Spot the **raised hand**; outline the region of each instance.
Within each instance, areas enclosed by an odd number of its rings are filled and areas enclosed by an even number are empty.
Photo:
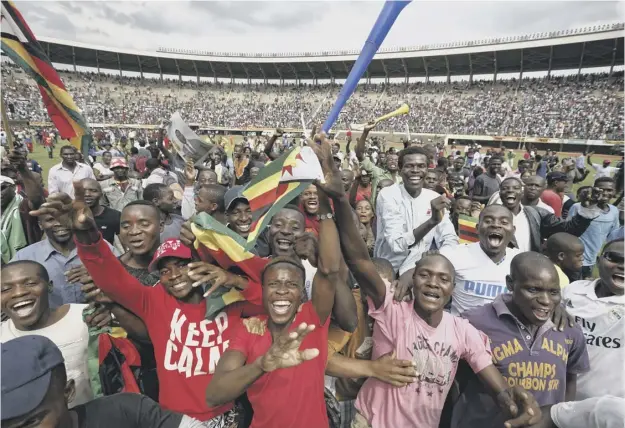
[[[324,176],[325,183],[315,182],[316,186],[324,192],[329,198],[339,198],[344,195],[344,189],[339,170],[334,162],[331,145],[327,138],[326,134],[322,132],[321,134],[316,134],[313,141],[309,140],[308,143],[317,156],[321,165]]]
[[[93,230],[97,231],[97,227],[92,213],[90,209],[84,201],[84,189],[81,182],[74,182],[75,196],[73,201],[69,195],[63,193],[58,193],[50,195],[44,203],[36,210],[30,212],[30,215],[35,216],[50,215],[57,219],[63,224],[69,222],[69,226],[74,230],[81,231],[88,231]]]
[[[191,226],[191,219],[182,224],[180,235],[180,239],[183,244],[189,248],[194,249],[194,243],[196,238],[192,231]]]
[[[314,330],[315,326],[301,323],[295,331],[285,332],[277,338],[267,352],[261,357],[259,362],[261,369],[265,372],[271,372],[278,369],[293,367],[299,365],[304,362],[316,358],[319,354],[319,350],[314,348],[303,350],[298,350],[305,336]]]
[[[377,123],[378,122],[372,121],[371,121],[367,123],[364,128],[364,132],[368,133],[369,132],[376,127]]]
[[[192,161],[188,161],[185,165],[185,173],[186,185],[190,186],[191,184],[192,186],[195,181],[196,177],[196,173],[193,162]]]
[[[13,149],[7,156],[7,157],[12,167],[17,171],[25,171],[27,168],[25,155],[21,151]]]
[[[210,284],[210,288],[205,292],[204,297],[209,296],[214,291],[220,287],[225,286],[230,288],[235,286],[237,282],[237,276],[219,267],[203,261],[192,262],[187,265],[189,269],[188,274],[189,278],[195,282],[191,286],[196,287],[206,284]]]
[[[89,280],[84,280],[84,278],[80,281],[82,285],[81,290],[85,295],[86,301],[95,303],[104,304],[111,304],[115,302],[110,298],[96,286],[89,276]]]
[[[295,241],[295,246],[294,250],[298,257],[308,260],[313,266],[317,266],[318,248],[318,243],[316,237],[312,233],[306,232],[299,237]]]
[[[432,220],[435,224],[439,224],[443,219],[445,212],[445,210],[449,210],[451,207],[451,202],[446,196],[442,195],[431,201]]]

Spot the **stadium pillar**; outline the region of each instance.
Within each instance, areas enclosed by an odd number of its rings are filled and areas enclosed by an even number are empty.
[[[389,77],[387,68],[384,62],[384,60],[381,60],[381,63],[385,73],[385,83],[388,84],[389,84]]]
[[[406,62],[404,58],[401,59],[404,70],[405,78],[405,83],[408,84],[409,82],[409,75],[407,66]]]
[[[265,72],[261,64],[259,63],[257,64],[263,77],[264,84],[266,85],[268,84],[268,80]]]
[[[520,56],[520,67],[519,84],[520,84],[523,77],[523,71],[524,57],[524,53],[523,49],[521,49]]]
[[[99,75],[100,72],[99,58],[98,53],[99,52],[97,49],[95,53],[96,59],[96,64],[98,72]]]
[[[199,87],[200,83],[200,78],[198,69],[195,61],[192,61],[193,66],[196,73],[197,84]]]
[[[123,76],[122,71],[121,62],[119,53],[117,53],[117,58],[119,70],[120,77],[122,77]]]
[[[583,42],[582,45],[582,49],[581,51],[579,64],[577,77],[577,81],[579,81],[581,75],[581,71],[583,63],[585,51],[585,48],[586,42]]]
[[[214,82],[216,84],[218,80],[216,74],[214,67],[211,61],[209,61],[209,65],[213,74]]]
[[[447,83],[451,83],[451,78],[450,67],[448,57],[449,56],[445,55],[445,60],[447,72]]]
[[[497,80],[498,67],[497,60],[497,53],[498,52],[494,51],[494,57],[493,61],[494,65],[494,73],[493,80],[495,84]]]
[[[75,48],[76,47],[72,46],[72,57],[73,69],[75,73],[77,70],[76,63],[75,52]]]
[[[162,68],[160,64],[160,61],[158,57],[156,57],[157,64],[159,71],[160,76],[160,80],[161,82],[163,81],[163,77]]]
[[[278,74],[280,81],[280,85],[284,85],[284,81],[280,68],[276,65],[278,64],[274,63],[274,67],[276,70]]]
[[[181,72],[178,61],[176,60],[178,59],[174,59],[175,65],[178,72],[179,80],[180,83],[182,81],[181,76]]]
[[[141,80],[143,80],[144,77],[143,74],[141,60],[139,55],[137,55],[138,66],[139,66]]]
[[[425,57],[422,57],[423,64],[425,72],[426,83],[429,83],[429,71],[427,61]]]
[[[469,85],[472,85],[473,83],[473,69],[472,58],[470,53],[468,53],[469,61],[469,67],[470,71],[469,78]]]
[[[554,45],[550,46],[550,50],[548,68],[548,72],[547,77],[550,78],[552,66],[553,52],[553,46]]]

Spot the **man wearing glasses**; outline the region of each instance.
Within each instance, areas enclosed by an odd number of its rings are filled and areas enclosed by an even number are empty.
[[[577,400],[606,395],[625,397],[624,375],[622,363],[625,358],[625,315],[623,239],[607,242],[597,259],[599,278],[592,280],[581,280],[572,283],[562,291],[567,311],[573,316],[581,327],[586,338],[591,370],[577,377]]]

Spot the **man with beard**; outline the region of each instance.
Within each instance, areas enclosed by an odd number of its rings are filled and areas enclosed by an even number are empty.
[[[68,377],[73,374],[64,368],[68,363],[57,346],[49,339],[43,336],[33,335],[12,340],[3,345],[2,350],[3,359],[1,380],[2,392],[2,427],[12,428],[29,426],[63,428],[78,428],[83,427],[100,428],[113,426],[117,428],[201,428],[205,425],[189,417],[163,410],[157,403],[142,395],[131,393],[123,393],[97,399],[69,410],[68,404],[77,393],[75,380]]]
[[[547,184],[544,178],[535,175],[527,177],[522,180],[524,185],[521,203],[524,206],[535,206],[546,210],[553,214],[554,214],[554,209],[541,200],[545,190],[546,184]]]
[[[329,192],[333,199],[342,248],[348,265],[369,302],[369,314],[375,321],[373,336],[373,359],[395,350],[397,358],[414,361],[416,382],[399,389],[373,378],[366,380],[359,393],[356,402],[357,413],[351,427],[398,427],[413,426],[423,428],[438,428],[442,408],[460,359],[465,359],[498,398],[501,408],[510,410],[513,417],[524,411],[517,421],[509,421],[511,427],[536,422],[540,412],[533,399],[518,387],[509,388],[504,379],[493,365],[486,338],[466,321],[462,321],[444,312],[443,308],[449,300],[454,286],[454,269],[450,262],[441,255],[424,255],[417,263],[412,285],[415,300],[394,303],[393,293],[383,280],[369,257],[367,249],[362,239],[358,239],[358,230],[353,220],[349,203],[341,192]],[[411,181],[411,177],[406,177],[404,183]],[[411,146],[404,151],[413,150]]]
[[[598,214],[589,226],[577,234],[571,233],[579,237],[584,244],[584,261],[582,271],[583,278],[591,278],[593,268],[602,246],[606,241],[607,237],[612,231],[616,230],[620,227],[619,218],[619,211],[615,206],[610,204],[611,199],[614,197],[615,185],[614,179],[610,177],[602,177],[595,180],[594,186],[590,192],[597,201]],[[573,220],[585,211],[583,200],[572,206],[568,214],[568,218]]]
[[[218,364],[215,374],[206,391],[206,398],[209,406],[217,406],[231,401],[246,392],[254,410],[253,427],[315,428],[329,425],[324,397],[324,375],[328,351],[328,328],[335,297],[336,284],[338,280],[341,256],[340,245],[329,202],[325,194],[320,196],[319,257],[319,266],[312,288],[312,300],[305,303],[305,271],[299,260],[288,257],[274,257],[262,271],[263,295],[263,305],[268,315],[254,317],[244,321],[241,328]],[[342,183],[337,170],[336,179],[323,187],[334,186],[342,193]],[[331,152],[327,147],[327,158],[324,162],[332,162]]]
[[[17,251],[27,246],[40,241],[42,235],[37,218],[30,215],[29,211],[37,209],[44,200],[43,187],[37,182],[37,178],[34,173],[30,171],[26,165],[24,156],[16,151],[12,151],[7,158],[3,159],[0,180],[0,198],[1,218],[0,216],[2,262],[6,263],[14,257]],[[21,180],[23,192],[17,191],[17,180]]]
[[[48,176],[48,191],[50,194],[57,193],[65,193],[72,197],[74,196],[74,189],[73,182],[86,178],[96,179],[92,169],[88,165],[77,162],[77,151],[75,147],[68,145],[61,147],[60,154],[63,159],[61,163],[54,166],[50,169]]]
[[[71,228],[67,224],[67,218],[63,217],[58,219],[48,214],[41,213],[39,208],[29,214],[38,217],[39,223],[45,235],[46,239],[30,245],[18,251],[10,262],[31,260],[37,262],[44,266],[49,275],[52,288],[49,298],[51,308],[56,308],[68,303],[85,303],[85,296],[77,285],[67,280],[65,273],[71,269],[82,264],[78,256],[76,246]],[[117,251],[110,243],[106,242],[107,247],[117,255]]]
[[[399,156],[395,153],[387,153],[386,158],[386,162],[383,166],[384,168],[375,165],[375,163],[369,158],[365,156],[365,145],[368,134],[377,124],[370,123],[365,126],[356,146],[355,151],[357,158],[360,163],[361,167],[367,171],[371,177],[372,187],[371,201],[377,201],[377,189],[379,181],[385,179],[390,179],[396,184],[402,184],[402,177],[399,171]]]
[[[423,189],[427,168],[427,154],[422,147],[412,146],[400,152],[399,163],[403,184],[395,184],[381,191],[376,206],[377,235],[374,250],[374,257],[386,259],[392,263],[395,271],[400,275],[411,269],[424,252],[428,251],[434,240],[438,249],[448,246],[454,246],[459,243],[453,225],[444,210],[449,210],[451,203],[445,196],[441,196],[431,190]]]
[[[204,262],[191,262],[191,250],[182,244],[179,239],[168,239],[157,250],[148,268],[149,272],[159,272],[160,283],[153,287],[146,287],[128,272],[108,248],[97,229],[91,212],[84,202],[84,190],[79,182],[76,186],[76,202],[63,194],[53,196],[39,209],[39,214],[59,218],[67,216],[74,232],[81,260],[97,286],[114,301],[140,317],[144,322],[155,350],[159,383],[165,387],[160,388],[159,401],[163,407],[194,417],[210,428],[235,426],[237,414],[232,408],[232,402],[216,408],[209,408],[202,398],[206,384],[210,379],[220,357],[227,347],[238,325],[245,303],[231,305],[210,320],[205,319],[206,301],[203,297],[203,287],[196,286],[210,281],[214,285],[239,288],[246,296],[248,282],[237,276]],[[137,237],[128,241],[132,245],[141,245]]]
[[[508,385],[519,385],[531,392],[540,406],[549,406],[562,402],[575,400],[577,376],[591,370],[584,336],[579,326],[567,327],[561,332],[551,320],[556,307],[561,303],[561,297],[558,275],[551,261],[543,255],[533,252],[525,252],[514,257],[510,266],[510,273],[506,277],[507,286],[511,294],[501,294],[492,302],[464,313],[462,317],[489,337],[495,366],[505,378]],[[503,425],[505,417],[478,379],[472,376],[454,409],[452,423],[453,428],[473,427],[498,428]]]
[[[151,202],[158,207],[161,213],[161,219],[164,225],[164,228],[161,234],[161,243],[170,238],[179,238],[181,226],[184,222],[184,218],[175,212],[175,197],[172,189],[164,184],[160,183],[154,183],[148,185],[143,191],[143,199]]]
[[[498,156],[494,156],[490,159],[486,173],[482,174],[476,178],[473,188],[472,195],[473,200],[475,200],[481,203],[487,203],[491,196],[499,189],[500,181],[498,174],[502,164],[502,158]]]
[[[90,179],[81,180],[85,193],[85,202],[92,212],[98,228],[102,234],[103,238],[114,246],[115,235],[119,235],[120,229],[120,212],[104,206],[99,203],[102,197],[102,190],[98,181]]]
[[[522,184],[520,180],[515,178],[508,178],[501,182],[500,193],[502,205],[510,210],[514,217],[514,225],[516,229],[514,233],[514,244],[522,251],[531,251],[540,252],[543,240],[558,232],[565,232],[577,236],[582,235],[595,220],[599,213],[596,199],[592,201],[584,200],[584,206],[579,210],[579,214],[575,215],[566,221],[559,218],[545,210],[532,206],[521,205],[522,193]]]
[[[111,163],[110,167],[113,172],[113,177],[102,182],[101,185],[103,192],[102,204],[120,212],[125,206],[131,202],[143,199],[143,189],[141,180],[128,177],[129,169],[125,159],[121,158],[115,158]]]
[[[567,311],[573,316],[584,332],[591,364],[591,370],[578,378],[576,400],[607,395],[625,398],[625,377],[622,366],[625,355],[623,344],[625,343],[625,319],[622,315],[625,309],[624,286],[624,241],[620,239],[606,244],[597,259],[599,279],[574,281],[563,290],[563,298],[566,302]]]

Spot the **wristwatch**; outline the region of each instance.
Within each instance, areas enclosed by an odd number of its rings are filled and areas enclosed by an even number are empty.
[[[317,219],[320,221],[328,219],[332,219],[334,217],[332,213],[329,213],[325,214],[317,215]]]

